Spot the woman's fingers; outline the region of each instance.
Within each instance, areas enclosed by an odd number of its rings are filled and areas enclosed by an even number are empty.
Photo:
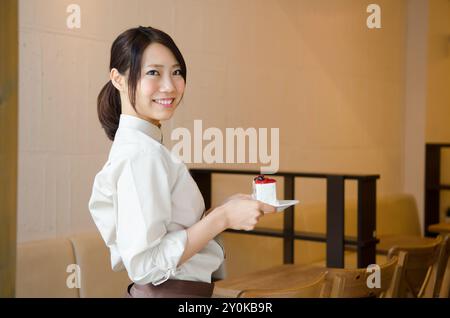
[[[259,200],[260,204],[260,207],[259,207],[261,211],[265,214],[272,213],[276,212],[276,208],[273,206],[260,201]]]

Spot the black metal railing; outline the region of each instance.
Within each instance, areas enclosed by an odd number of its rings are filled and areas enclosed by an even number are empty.
[[[325,179],[327,183],[326,224],[326,234],[295,231],[294,220],[294,207],[287,208],[284,212],[283,230],[258,228],[252,231],[226,230],[230,232],[244,234],[276,237],[283,238],[283,252],[284,264],[294,264],[294,240],[306,240],[326,243],[326,257],[327,267],[344,268],[344,248],[349,245],[357,248],[357,267],[365,267],[375,263],[376,245],[379,241],[376,237],[376,181],[380,175],[331,174],[322,173],[278,172],[272,176],[284,177],[284,199],[294,199],[295,187],[295,178],[308,178]],[[211,208],[212,180],[212,174],[259,175],[260,171],[238,170],[203,169],[190,169],[191,174],[198,186],[204,198],[206,209]],[[344,237],[344,225],[345,219],[344,208],[345,180],[357,180],[357,237]]]

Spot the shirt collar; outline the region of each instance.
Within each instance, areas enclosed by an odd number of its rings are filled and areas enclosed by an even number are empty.
[[[119,127],[128,128],[139,130],[160,143],[162,143],[163,138],[160,126],[156,126],[156,125],[138,117],[132,115],[122,114],[121,113],[119,123]]]

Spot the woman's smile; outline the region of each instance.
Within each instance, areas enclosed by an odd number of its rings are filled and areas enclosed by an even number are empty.
[[[173,103],[175,99],[173,98],[165,98],[161,99],[153,99],[152,101],[157,104],[165,108],[169,108],[173,107]]]

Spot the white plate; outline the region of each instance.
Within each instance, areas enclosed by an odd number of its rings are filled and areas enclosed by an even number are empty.
[[[277,200],[277,204],[272,206],[274,206],[277,208],[277,212],[280,212],[291,206],[295,205],[299,203],[299,200]]]
[[[277,203],[275,204],[267,203],[277,208],[277,212],[281,212],[287,208],[293,205],[295,205],[299,203],[299,200],[277,200]],[[255,199],[255,195],[253,194],[252,193],[252,198]]]

